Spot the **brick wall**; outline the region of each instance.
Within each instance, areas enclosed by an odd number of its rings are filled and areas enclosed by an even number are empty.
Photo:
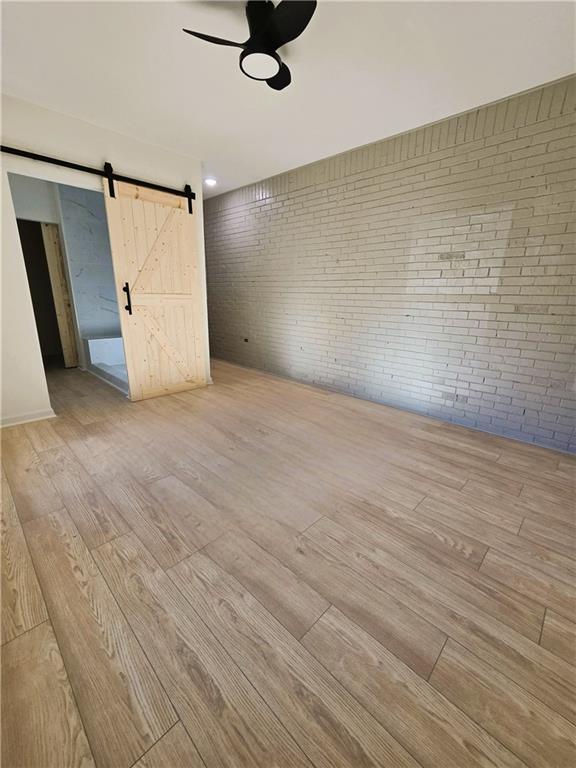
[[[205,217],[211,347],[214,356],[470,426],[559,449],[574,449],[574,359],[575,232],[576,81],[575,77],[313,164],[205,201]]]

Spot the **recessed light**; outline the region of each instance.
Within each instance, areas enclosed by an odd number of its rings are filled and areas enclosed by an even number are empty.
[[[207,186],[212,187],[216,186],[217,182],[215,178],[209,177],[204,179],[204,182]]]

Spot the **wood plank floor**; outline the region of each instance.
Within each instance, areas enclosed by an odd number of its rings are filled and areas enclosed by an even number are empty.
[[[89,374],[74,370],[52,370],[48,382],[57,419],[3,429],[2,601],[2,768],[420,768],[573,768],[576,764],[576,458],[214,361],[212,387],[134,404]]]

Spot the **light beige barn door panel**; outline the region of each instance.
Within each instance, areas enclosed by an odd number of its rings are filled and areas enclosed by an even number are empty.
[[[128,374],[130,398],[136,400],[173,393],[206,385],[208,381],[207,319],[202,275],[197,248],[196,215],[189,213],[186,198],[115,181],[116,197],[110,197],[106,179],[104,189],[112,255]],[[125,309],[130,297],[131,314]]]

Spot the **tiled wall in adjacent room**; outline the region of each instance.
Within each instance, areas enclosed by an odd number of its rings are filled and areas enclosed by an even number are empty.
[[[564,450],[575,449],[574,335],[575,253],[576,78],[570,78],[393,138],[342,154],[205,201],[205,217],[211,347],[214,356],[458,423]]]

